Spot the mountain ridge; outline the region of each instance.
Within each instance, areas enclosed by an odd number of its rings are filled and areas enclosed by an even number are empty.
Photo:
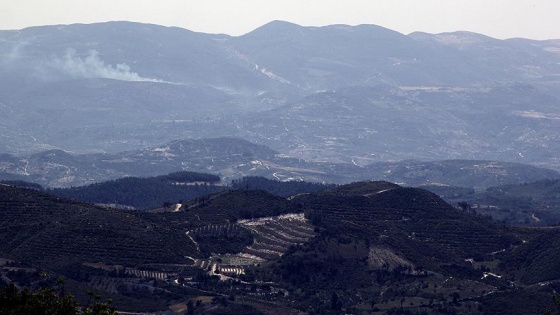
[[[115,152],[124,149],[137,149],[184,137],[209,138],[230,135],[269,145],[277,149],[301,147],[309,143],[319,148],[308,152],[290,150],[300,158],[313,159],[324,157],[349,163],[351,159],[371,157],[363,148],[375,146],[390,146],[404,140],[387,128],[378,142],[347,141],[339,144],[343,150],[336,154],[321,142],[333,128],[303,116],[284,115],[282,121],[257,119],[260,113],[270,116],[269,110],[301,105],[321,92],[334,92],[331,102],[346,107],[345,99],[351,97],[365,104],[370,102],[396,108],[408,103],[416,105],[412,130],[434,124],[432,137],[438,139],[441,152],[426,152],[430,160],[447,158],[446,150],[457,150],[460,157],[466,153],[464,149],[475,145],[476,159],[496,159],[490,153],[507,151],[506,141],[491,142],[489,147],[476,136],[477,129],[486,134],[499,135],[500,131],[489,121],[469,132],[455,128],[471,124],[476,113],[488,120],[494,116],[502,122],[501,129],[521,125],[515,139],[530,139],[532,156],[524,159],[532,163],[556,166],[536,138],[544,139],[544,145],[554,145],[555,136],[547,125],[556,119],[560,93],[556,79],[560,57],[558,41],[503,40],[473,41],[464,49],[456,45],[437,42],[438,37],[466,38],[483,36],[463,33],[406,35],[373,25],[308,27],[282,22],[275,22],[241,36],[206,34],[175,28],[128,22],[41,27],[0,33],[0,74],[12,78],[0,87],[0,121],[4,127],[0,150],[9,153],[37,152],[47,148],[61,148],[78,152]],[[298,139],[278,144],[276,138],[285,133],[290,137],[295,137],[289,122],[299,119],[309,130]],[[391,121],[400,127],[411,122],[378,107],[370,118]],[[393,95],[385,100],[368,95],[363,87],[386,86]],[[405,138],[402,152],[395,151],[391,161],[411,158],[414,142]],[[261,135],[253,126],[287,124],[274,135]],[[337,124],[337,138],[346,135],[361,139],[351,126]],[[372,127],[364,121],[353,125],[367,132]],[[520,156],[506,155],[499,159],[521,161]],[[516,90],[520,83],[534,90]],[[274,30],[287,36],[265,35]],[[487,89],[493,90],[493,99],[487,99]],[[341,119],[352,119],[352,114],[343,113]],[[516,93],[519,101],[511,100],[510,93]],[[450,107],[439,102],[447,97]],[[494,107],[506,109],[495,112]]]
[[[386,180],[410,186],[433,184],[480,188],[508,184],[519,184],[536,181],[557,179],[560,175],[557,171],[519,163],[476,160],[458,160],[428,161],[406,160],[398,162],[375,162],[363,165],[353,164],[321,162],[311,162],[284,155],[264,145],[230,137],[207,139],[182,139],[145,149],[128,151],[111,154],[73,154],[57,149],[50,150],[26,156],[0,155],[0,180],[21,180],[35,182],[48,188],[78,186],[130,176],[137,177],[157,176],[179,171],[195,171],[219,175],[225,183],[247,176],[260,176],[283,181],[301,181],[335,183],[340,184],[363,180]]]

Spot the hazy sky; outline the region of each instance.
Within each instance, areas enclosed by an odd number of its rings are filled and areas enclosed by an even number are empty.
[[[195,31],[239,35],[246,33],[272,20],[285,20],[302,25],[355,24],[377,24],[407,34],[416,30],[434,33],[462,30],[472,31],[499,38],[523,37],[537,39],[560,39],[560,0],[345,0],[157,0],[0,0],[0,29],[18,29],[30,26],[53,24],[88,23],[116,20],[124,20],[182,27]]]

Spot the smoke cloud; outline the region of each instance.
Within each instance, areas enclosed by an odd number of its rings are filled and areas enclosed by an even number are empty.
[[[124,63],[113,66],[104,62],[99,56],[98,52],[94,50],[90,51],[88,55],[84,58],[80,57],[75,50],[71,49],[67,51],[65,58],[57,63],[64,73],[73,77],[80,78],[102,78],[126,81],[163,82],[165,81],[143,77],[136,72],[132,72],[130,67]]]
[[[21,59],[23,49],[29,44],[25,42],[15,43],[11,48],[6,48],[6,51],[0,51],[0,65],[4,68],[13,68],[15,63]]]

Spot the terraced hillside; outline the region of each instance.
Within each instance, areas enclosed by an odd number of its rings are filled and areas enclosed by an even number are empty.
[[[496,224],[485,219],[464,213],[450,206],[435,194],[416,188],[404,188],[387,183],[361,183],[342,187],[326,192],[298,197],[295,201],[304,205],[306,215],[314,223],[328,230],[367,238],[373,243],[385,245],[398,249],[405,254],[408,259],[417,259],[416,263],[433,265],[432,257],[440,261],[445,261],[451,258],[458,260],[486,255],[522,243],[519,239],[512,234],[499,229]]]
[[[239,222],[240,225],[250,230],[254,238],[254,242],[243,250],[243,253],[249,254],[265,260],[277,259],[287,252],[290,246],[305,243],[315,236],[314,228],[304,217],[303,213],[298,214],[289,214],[276,217],[269,217],[252,220],[243,220]]]
[[[297,214],[287,214],[274,217],[267,217],[255,219],[241,220],[234,224],[214,225],[198,228],[187,233],[196,236],[199,241],[204,244],[209,238],[221,235],[227,235],[232,236],[236,234],[236,230],[243,229],[250,231],[253,241],[239,252],[222,255],[213,255],[208,259],[203,259],[195,260],[196,264],[203,269],[210,270],[212,274],[219,270],[223,274],[239,274],[244,273],[244,266],[252,265],[263,262],[277,259],[286,253],[291,246],[305,243],[315,236],[314,228],[304,216],[302,212]]]
[[[0,185],[0,240],[0,252],[1,256],[56,269],[75,263],[90,262],[103,262],[133,265],[144,263],[184,263],[184,255],[195,256],[199,255],[193,243],[177,231],[139,218],[132,214],[94,206],[49,195],[34,190],[18,188],[6,185]]]

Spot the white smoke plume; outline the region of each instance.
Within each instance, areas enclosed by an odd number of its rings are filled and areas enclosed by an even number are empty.
[[[130,67],[124,63],[118,64],[115,66],[108,64],[101,60],[97,51],[93,50],[84,58],[77,55],[75,50],[69,49],[66,54],[65,58],[56,62],[65,74],[78,78],[102,78],[126,81],[162,82],[165,81],[140,76],[137,72],[132,72]]]
[[[15,63],[20,60],[22,56],[22,52],[24,49],[28,44],[27,42],[21,42],[14,44],[9,50],[8,48],[4,54],[0,53],[0,64],[3,68],[14,67],[14,63]]]

